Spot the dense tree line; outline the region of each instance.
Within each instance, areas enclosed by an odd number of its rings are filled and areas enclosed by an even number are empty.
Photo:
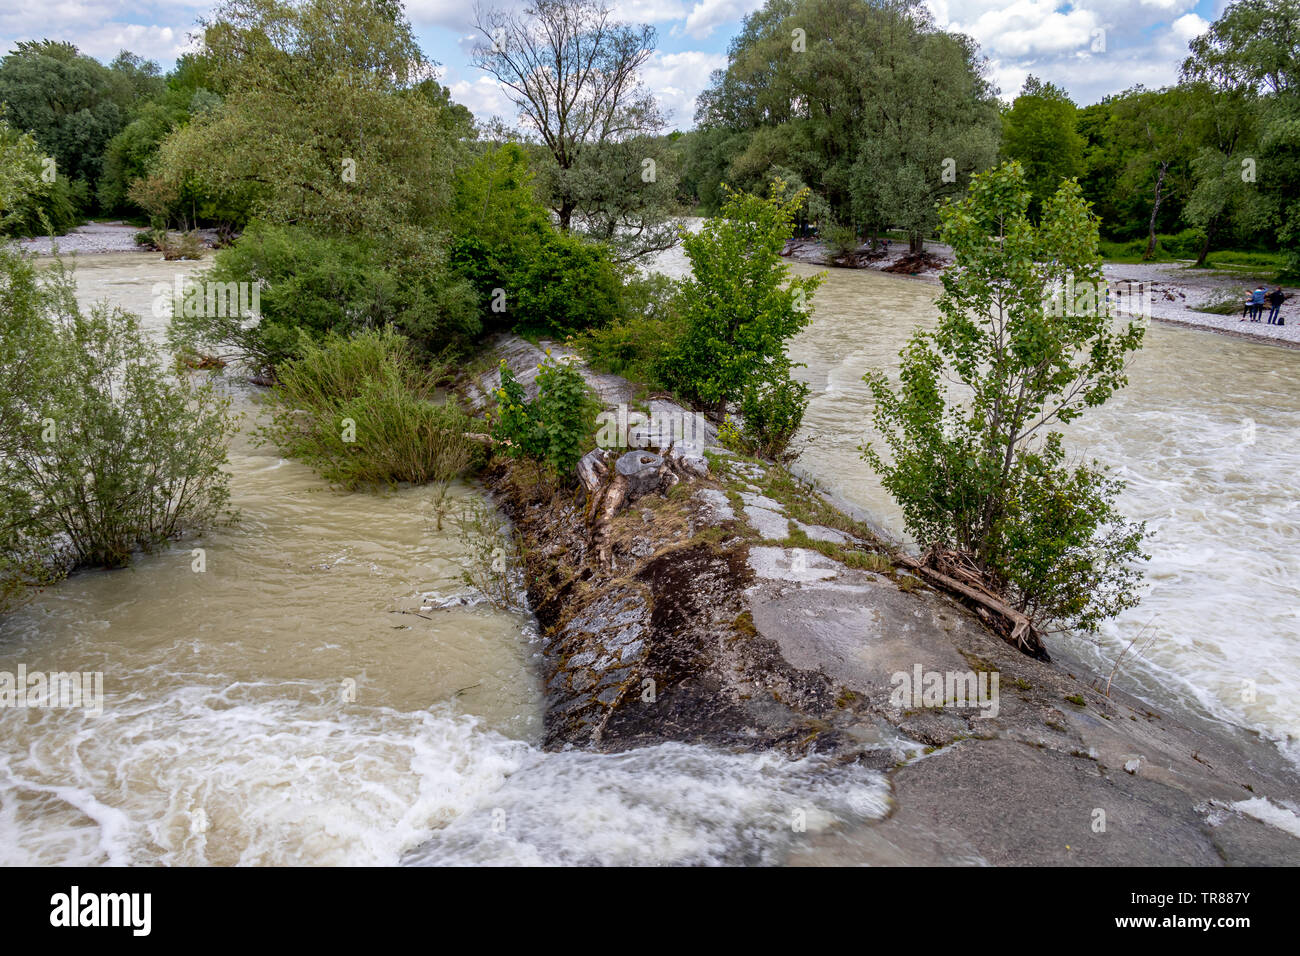
[[[680,192],[706,213],[720,208],[723,184],[754,189],[776,172],[812,188],[804,215],[834,244],[846,246],[885,230],[902,230],[914,243],[935,231],[937,201],[961,192],[971,175],[1007,158],[1022,163],[1034,217],[1064,179],[1076,177],[1100,218],[1103,238],[1133,243],[1146,258],[1162,253],[1204,261],[1210,249],[1232,247],[1292,251],[1300,234],[1300,137],[1299,53],[1300,5],[1296,0],[1237,0],[1191,47],[1177,85],[1155,90],[1136,87],[1079,109],[1064,90],[1031,76],[1011,104],[998,106],[976,45],[965,37],[936,30],[926,10],[913,0],[771,0],[748,18],[729,48],[729,62],[700,97],[695,128],[673,144],[681,156]],[[1294,252],[1288,270],[1300,269]]]

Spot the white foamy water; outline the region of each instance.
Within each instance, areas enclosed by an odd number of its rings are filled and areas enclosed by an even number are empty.
[[[778,863],[803,837],[884,814],[886,790],[880,775],[865,769],[675,745],[610,756],[539,751],[542,711],[536,631],[530,616],[459,601],[464,546],[451,528],[435,529],[428,488],[345,494],[330,490],[310,470],[256,444],[244,432],[231,443],[232,494],[241,522],[137,560],[125,571],[78,573],[0,620],[0,671],[101,672],[104,694],[102,713],[56,708],[0,708],[0,864],[329,865],[479,863]],[[106,297],[141,314],[152,332],[151,289],[194,266],[134,255],[84,260],[77,271],[82,302]],[[251,421],[257,417],[256,391],[235,386],[236,408]],[[454,503],[478,496],[462,484],[451,488]],[[194,547],[204,550],[205,571],[194,571]]]
[[[775,754],[731,754],[683,744],[664,744],[613,755],[582,753],[537,754],[474,812],[460,816],[407,859],[416,865],[768,865],[778,863],[809,834],[883,817],[888,811],[888,787],[881,775],[856,765],[840,765],[814,756],[795,762]]]

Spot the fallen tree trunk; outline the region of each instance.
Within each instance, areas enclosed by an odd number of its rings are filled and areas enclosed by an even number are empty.
[[[1051,660],[1037,630],[1027,616],[1011,607],[981,586],[965,583],[950,575],[931,566],[929,562],[934,560],[934,552],[929,552],[920,560],[898,552],[892,556],[895,562],[906,567],[927,581],[975,604],[977,608],[993,614],[1002,620],[1002,637],[1022,652],[1041,660]]]

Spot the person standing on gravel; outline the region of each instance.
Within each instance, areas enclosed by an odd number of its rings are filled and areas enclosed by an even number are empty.
[[[1262,284],[1254,290],[1249,301],[1250,321],[1254,322],[1258,322],[1262,313],[1267,293],[1266,287]]]
[[[1269,324],[1283,325],[1284,321],[1280,316],[1280,309],[1287,296],[1283,291],[1280,285],[1266,297],[1270,308],[1268,319]]]

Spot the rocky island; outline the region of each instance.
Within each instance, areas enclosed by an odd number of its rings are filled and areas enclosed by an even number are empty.
[[[814,753],[863,764],[884,774],[891,792],[889,814],[851,834],[818,834],[807,853],[842,864],[1273,865],[1300,861],[1300,838],[1266,822],[1272,802],[1295,792],[1300,780],[1256,742],[1216,738],[1164,715],[1091,674],[1076,673],[1012,647],[978,613],[907,569],[906,557],[782,467],[718,447],[711,429],[692,442],[650,428],[642,456],[657,476],[637,493],[620,492],[616,514],[593,507],[620,477],[612,465],[624,450],[594,451],[585,459],[590,487],[565,492],[531,480],[527,465],[498,460],[486,483],[522,539],[527,594],[544,634],[545,748],[614,752],[671,740],[799,757]],[[579,361],[553,342],[537,346],[512,335],[496,340],[494,350],[527,389],[545,353]],[[584,370],[584,377],[609,409],[636,401],[637,389],[625,379]],[[641,402],[650,423],[689,417],[665,398]],[[482,407],[500,380],[492,371],[469,383],[470,397]]]

